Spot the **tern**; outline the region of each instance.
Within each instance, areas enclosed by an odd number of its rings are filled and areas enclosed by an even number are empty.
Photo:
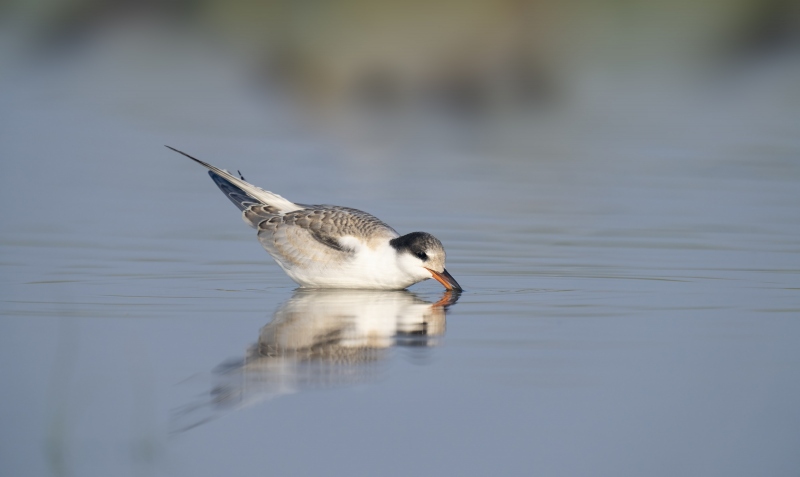
[[[257,230],[257,236],[260,243],[289,277],[303,288],[334,288],[399,290],[433,277],[448,290],[461,291],[461,287],[445,268],[445,251],[441,241],[427,232],[413,232],[401,236],[393,228],[370,214],[353,208],[329,205],[307,205],[294,203],[278,195],[251,184],[240,174],[238,178],[228,172],[200,160],[174,148],[166,147],[206,167],[211,178],[223,193],[241,210],[244,222]]]

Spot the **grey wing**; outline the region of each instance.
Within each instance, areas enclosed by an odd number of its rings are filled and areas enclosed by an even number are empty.
[[[239,209],[244,211],[249,206],[253,204],[264,204],[274,208],[279,211],[284,212],[298,210],[304,208],[299,204],[294,203],[276,194],[255,186],[246,181],[242,178],[238,178],[232,175],[224,169],[220,169],[183,152],[169,146],[165,146],[178,153],[183,155],[207,168],[212,179],[222,191]]]
[[[243,211],[247,210],[250,206],[263,204],[258,200],[253,198],[241,189],[226,179],[212,171],[208,171],[209,175],[215,183],[220,189],[239,209]]]
[[[242,209],[242,217],[245,222],[252,227],[257,228],[260,223],[273,217],[282,217],[284,214],[274,207],[266,204],[252,204]]]
[[[342,239],[346,237],[353,237],[368,247],[372,241],[386,240],[396,237],[397,233],[390,227],[378,219],[362,211],[338,207],[320,206],[313,206],[308,208],[284,214],[272,215],[258,223],[258,238],[264,248],[285,268],[303,267],[313,264],[323,265],[327,263],[346,261],[356,253],[352,241]]]

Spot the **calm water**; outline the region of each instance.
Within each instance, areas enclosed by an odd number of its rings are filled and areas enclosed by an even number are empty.
[[[463,126],[457,148],[422,139],[381,147],[352,136],[302,132],[285,106],[238,96],[224,72],[205,79],[185,59],[149,83],[134,82],[109,59],[92,61],[5,76],[0,103],[0,156],[3,162],[0,243],[0,474],[12,476],[194,475],[599,475],[794,476],[800,471],[800,113],[796,101],[759,111],[746,102],[674,106],[651,115],[606,122],[603,111],[580,120],[526,122],[531,142],[515,146],[502,134],[514,128],[496,121]],[[448,249],[448,269],[467,290],[459,297],[448,296],[431,280],[403,292],[297,292],[200,167],[162,147],[165,143],[225,168],[240,169],[250,181],[300,202],[341,204],[366,209],[402,231],[425,230],[439,237]],[[158,90],[166,81],[193,86]]]

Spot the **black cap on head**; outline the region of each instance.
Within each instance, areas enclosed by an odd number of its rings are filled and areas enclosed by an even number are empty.
[[[429,233],[423,232],[413,232],[391,240],[389,244],[399,252],[407,251],[424,261],[428,260],[427,252],[432,251],[444,250],[443,246],[439,240]]]

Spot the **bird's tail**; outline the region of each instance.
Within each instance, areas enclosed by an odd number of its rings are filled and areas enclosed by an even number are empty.
[[[238,178],[231,174],[227,171],[216,167],[169,146],[166,147],[189,158],[207,168],[210,176],[215,183],[220,189],[240,210],[244,211],[254,205],[266,205],[278,212],[287,212],[299,209],[302,207],[276,194],[264,190],[245,181],[243,177]]]
[[[211,178],[223,193],[242,211],[253,205],[261,205],[262,202],[248,195],[245,191],[238,187],[228,180],[220,175],[210,170],[207,172]]]

